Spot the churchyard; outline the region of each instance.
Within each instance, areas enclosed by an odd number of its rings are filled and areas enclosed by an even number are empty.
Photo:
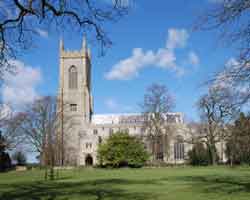
[[[221,166],[211,167],[183,167],[154,168],[128,169],[108,169],[80,168],[68,170],[63,170],[59,171],[59,177],[53,181],[44,181],[44,171],[38,169],[21,172],[12,171],[0,174],[0,199],[3,200],[112,200],[110,199],[120,200],[184,200],[250,200],[250,167],[237,167],[233,168]]]

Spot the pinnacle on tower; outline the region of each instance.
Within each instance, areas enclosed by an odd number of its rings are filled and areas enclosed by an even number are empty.
[[[82,43],[82,49],[85,51],[83,52],[87,52],[87,43],[86,36],[84,33]]]
[[[90,60],[91,58],[91,51],[89,47],[88,49],[88,56]]]
[[[60,38],[60,50],[64,50],[64,44],[62,38]]]

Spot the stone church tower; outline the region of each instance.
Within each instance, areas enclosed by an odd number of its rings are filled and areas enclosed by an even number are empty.
[[[73,115],[80,117],[85,123],[90,123],[93,108],[92,108],[91,85],[91,62],[90,51],[87,47],[86,39],[83,37],[82,48],[80,51],[65,51],[63,41],[60,41],[60,75],[59,92],[63,95],[63,99],[64,103],[69,103],[71,111],[75,111]]]
[[[90,51],[87,46],[86,40],[87,39],[83,38],[82,47],[79,51],[69,51],[64,49],[64,45],[62,39],[60,42],[60,68],[59,91],[58,98],[63,109],[62,110],[64,116],[62,118],[65,120],[61,120],[61,131],[59,131],[61,136],[62,145],[67,151],[65,150],[60,157],[64,157],[62,164],[67,165],[77,164],[78,148],[78,135],[79,131],[82,127],[86,127],[90,124],[93,111],[93,107],[91,91],[91,58]]]
[[[58,137],[57,159],[58,165],[67,166],[86,166],[98,164],[98,146],[113,134],[119,131],[124,131],[134,136],[139,136],[146,145],[150,153],[152,148],[147,145],[147,133],[144,128],[144,116],[140,113],[105,114],[93,114],[93,99],[91,93],[91,59],[90,50],[88,49],[86,39],[83,37],[82,48],[77,51],[69,51],[64,49],[63,41],[60,41],[60,72],[58,98],[59,102],[58,107],[59,119],[58,128],[59,126]],[[178,164],[179,163],[184,163],[188,151],[191,147],[183,142],[189,137],[189,132],[186,127],[181,113],[166,113],[166,122],[173,132],[173,139],[168,143],[169,153],[164,150],[166,146],[163,142],[160,145],[162,146],[157,157],[163,162]]]

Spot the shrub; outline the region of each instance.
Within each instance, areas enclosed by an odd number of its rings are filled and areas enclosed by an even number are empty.
[[[250,164],[250,144],[249,146],[250,140],[250,116],[248,113],[247,117],[244,113],[241,113],[239,117],[234,123],[231,127],[231,134],[227,141],[226,146],[226,150],[225,152],[228,159],[228,161],[231,165],[234,164]]]
[[[9,154],[5,152],[0,152],[0,172],[5,171],[11,168],[11,160]]]
[[[117,167],[129,166],[130,167],[142,167],[145,163],[148,160],[149,156],[143,144],[140,140],[135,137],[131,136],[127,133],[121,132],[117,132],[109,137],[104,143],[100,144],[99,143],[98,152],[98,158],[100,165],[104,166]]]
[[[197,143],[193,145],[193,147],[188,153],[188,158],[189,162],[191,165],[200,166],[204,166],[209,164],[210,162],[209,154],[207,150],[202,143],[198,142]]]
[[[1,130],[0,133],[0,172],[3,171],[5,171],[11,168],[11,160],[9,155],[6,151],[7,147],[7,143],[5,137],[1,134]]]
[[[12,157],[13,160],[16,161],[16,164],[21,166],[26,165],[26,157],[24,153],[20,151],[18,151],[14,153]]]

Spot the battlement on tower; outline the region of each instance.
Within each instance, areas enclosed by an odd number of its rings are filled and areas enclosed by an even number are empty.
[[[62,40],[60,40],[60,57],[63,58],[88,58],[90,61],[91,57],[91,52],[89,48],[88,49],[86,39],[84,36],[82,43],[82,49],[78,50],[79,51],[75,50],[71,51],[72,50],[66,50],[64,49],[64,45]]]
[[[89,49],[88,51],[82,50],[78,51],[62,50],[60,53],[60,57],[65,58],[86,58],[86,57],[90,59],[91,57]]]

